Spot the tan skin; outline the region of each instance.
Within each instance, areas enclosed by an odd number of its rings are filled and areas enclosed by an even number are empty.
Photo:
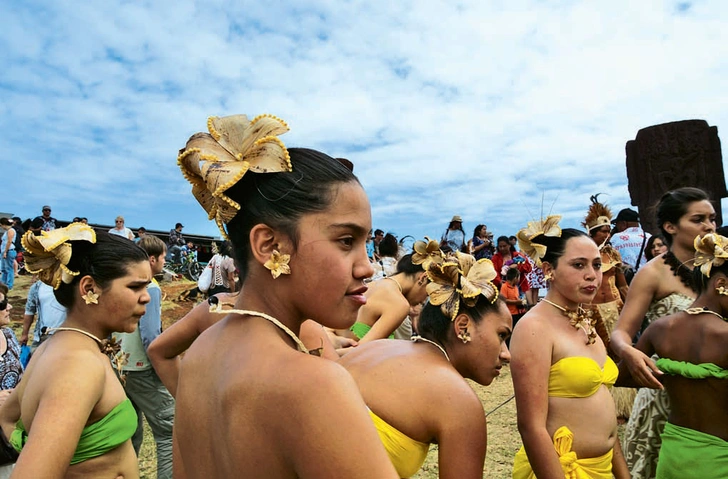
[[[627,295],[628,287],[624,274],[618,266],[614,266],[608,270],[603,272],[603,278],[599,289],[592,303],[595,304],[602,304],[611,302],[620,299],[625,300]],[[606,225],[591,231],[590,234],[594,242],[599,246],[605,243],[610,238],[610,227]],[[607,254],[603,252],[602,256],[603,264],[610,259]],[[618,289],[614,290],[613,285]]]
[[[368,407],[387,423],[411,438],[424,443],[438,444],[439,477],[445,479],[482,478],[487,441],[486,419],[481,402],[463,377],[485,385],[490,384],[499,373],[500,367],[511,358],[504,341],[510,336],[512,322],[510,314],[504,304],[500,303],[498,309],[487,314],[477,323],[462,312],[453,322],[444,347],[450,357],[450,363],[435,345],[422,342],[388,341],[376,341],[358,347],[343,357],[340,362],[353,376]],[[458,332],[466,329],[471,335],[472,341],[464,345],[457,337]]]
[[[103,455],[69,466],[83,428],[100,420],[127,398],[107,356],[101,353],[96,341],[80,333],[69,331],[58,331],[36,350],[19,384],[0,410],[0,423],[6,436],[10,436],[18,419],[21,418],[29,437],[14,468],[13,477],[72,478],[139,478],[139,473],[136,455],[130,440]],[[152,278],[148,261],[128,264],[127,275],[113,281],[104,288],[97,284],[91,276],[84,276],[78,283],[75,300],[62,326],[81,329],[103,339],[113,332],[134,332],[150,298],[146,289]],[[81,296],[91,290],[99,294],[98,304],[86,305]]]
[[[613,473],[619,479],[630,477],[619,447],[615,407],[608,388],[603,385],[592,396],[584,398],[548,397],[548,383],[551,365],[566,357],[588,357],[602,367],[606,360],[606,349],[598,336],[595,343],[589,345],[584,331],[571,326],[560,310],[545,302],[540,302],[519,321],[511,340],[512,360],[511,366],[518,413],[518,426],[529,461],[538,478],[563,478],[564,474],[553,444],[553,434],[562,426],[568,427],[574,434],[572,449],[579,458],[599,457],[614,448]],[[543,262],[544,274],[554,274],[546,299],[569,309],[574,309],[581,303],[588,303],[593,299],[601,281],[601,256],[594,242],[587,236],[579,236],[567,240],[564,252],[555,265]]]
[[[657,377],[662,375],[649,357],[632,346],[632,339],[640,328],[644,317],[651,304],[674,293],[678,293],[690,297],[695,297],[695,293],[681,282],[673,273],[669,266],[665,264],[660,255],[638,270],[630,286],[626,301],[611,337],[611,348],[627,366],[633,379],[641,386],[662,389],[663,387]],[[687,205],[687,211],[675,224],[667,222],[662,226],[672,239],[671,251],[685,267],[690,267],[694,254],[694,240],[696,236],[701,236],[715,231],[715,211],[709,201],[696,201]]]
[[[411,307],[421,303],[427,298],[426,286],[428,282],[426,272],[422,272],[412,275],[400,273],[382,280],[369,283],[369,288],[365,295],[367,299],[366,304],[358,311],[357,322],[369,325],[372,329],[359,340],[360,345],[374,340],[387,338],[400,326],[407,316]],[[352,339],[357,339],[350,330],[340,330],[336,333]]]
[[[724,369],[728,369],[728,323],[713,315],[706,313],[694,315],[682,312],[655,320],[645,331],[636,346],[640,351],[649,356],[656,352],[660,357],[697,364],[706,363],[713,363]],[[662,379],[670,399],[671,409],[668,420],[673,424],[704,432],[728,441],[728,412],[725,406],[728,401],[728,381],[721,379],[690,379],[665,374]],[[719,295],[716,290],[720,287],[728,288],[728,280],[725,273],[714,271],[705,290],[691,307],[706,308],[724,316],[728,315],[728,297]],[[620,363],[620,375],[629,371]]]
[[[192,345],[182,361],[178,386],[174,438],[175,478],[244,477],[294,478],[396,478],[396,473],[381,443],[354,382],[338,363],[298,352],[293,340],[271,322],[255,316],[231,314],[206,330]],[[322,212],[303,215],[297,223],[298,240],[295,244],[288,236],[262,223],[254,226],[249,234],[251,255],[243,288],[235,303],[236,308],[263,312],[274,317],[297,334],[306,318],[314,318],[327,327],[344,328],[352,324],[363,301],[364,281],[374,272],[364,249],[367,233],[372,227],[369,201],[359,183],[352,182],[333,186],[331,205]],[[290,255],[291,274],[274,279],[264,265],[274,250]]]
[[[223,314],[211,313],[209,304],[206,300],[198,305],[186,315],[167,329],[150,344],[147,353],[159,377],[172,396],[175,397],[177,389],[181,356],[204,331],[225,317]],[[300,338],[309,350],[323,347],[321,357],[333,360],[340,358],[322,327],[313,321],[309,320],[301,324]],[[234,303],[238,295],[230,293],[220,293],[215,296],[223,303]]]

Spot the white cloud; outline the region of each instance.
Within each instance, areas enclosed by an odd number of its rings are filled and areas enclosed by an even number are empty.
[[[181,220],[190,232],[216,234],[176,167],[176,154],[190,134],[204,129],[207,115],[272,113],[285,119],[293,129],[282,138],[288,145],[309,146],[352,159],[371,198],[375,227],[418,236],[440,234],[453,214],[464,215],[467,230],[484,221],[494,232],[512,234],[541,209],[541,195],[570,226],[576,226],[596,191],[611,194],[604,199],[616,210],[628,206],[624,146],[640,128],[668,121],[701,118],[723,129],[728,119],[724,89],[728,58],[727,7],[718,1],[684,4],[672,2],[512,2],[497,5],[489,2],[289,2],[277,4],[246,2],[91,2],[82,9],[71,2],[45,0],[0,7],[6,26],[0,33],[5,69],[0,85],[5,173],[20,180],[6,183],[5,210],[32,217],[44,203],[54,203],[54,215],[65,220],[79,214],[107,224],[120,212],[130,225],[164,230]]]

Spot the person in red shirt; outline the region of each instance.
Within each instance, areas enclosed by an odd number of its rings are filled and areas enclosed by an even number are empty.
[[[507,236],[500,236],[497,241],[497,247],[498,251],[493,255],[492,260],[495,270],[500,274],[492,281],[499,289],[504,280],[508,269],[515,268],[520,272],[520,279],[518,284],[521,291],[526,291],[530,290],[530,284],[527,278],[527,273],[531,272],[532,268],[531,264],[523,254],[519,252],[511,245]]]

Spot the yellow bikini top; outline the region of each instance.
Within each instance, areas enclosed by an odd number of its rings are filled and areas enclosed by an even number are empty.
[[[603,368],[591,358],[585,357],[569,357],[563,358],[551,366],[549,378],[548,393],[550,397],[575,398],[589,397],[598,391],[602,384],[612,387],[618,376],[618,367],[608,355]]]
[[[383,420],[369,409],[369,414],[373,421],[382,442],[400,478],[408,478],[417,473],[424,463],[429,449],[429,444],[423,443],[412,439],[393,427]]]

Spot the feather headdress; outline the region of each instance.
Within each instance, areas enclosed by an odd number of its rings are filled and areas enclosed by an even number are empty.
[[[606,205],[598,202],[598,197],[600,193],[599,193],[590,197],[592,203],[582,224],[588,231],[605,226],[611,227],[612,212]]]

